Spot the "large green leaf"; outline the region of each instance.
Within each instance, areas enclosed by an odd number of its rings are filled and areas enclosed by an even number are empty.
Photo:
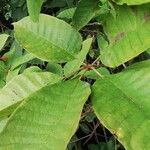
[[[107,35],[109,41],[109,45],[107,47],[105,46],[101,46],[106,48],[101,50],[101,59],[103,63],[107,66],[112,67],[116,67],[124,63],[137,56],[141,53],[148,49],[150,46],[150,37],[149,39],[150,33],[150,27],[149,29],[150,24],[150,20],[149,16],[150,12],[150,6],[148,3],[147,5],[137,6],[136,5],[133,9],[127,6],[117,6],[115,7],[116,11],[116,18],[110,15],[107,16],[104,25],[104,29]]]
[[[39,22],[35,23],[31,21],[30,17],[26,17],[20,21],[14,24],[15,32],[15,37],[20,44],[28,51],[33,54],[37,57],[43,60],[50,61],[61,62],[65,62],[73,59],[75,55],[76,54],[80,51],[82,39],[80,34],[68,24],[65,22],[54,17],[42,14],[41,14],[39,18]]]
[[[33,93],[35,93],[40,89],[44,87],[48,84],[53,84],[61,80],[62,79],[58,76],[54,74],[47,72],[42,72],[24,71],[26,72],[15,77],[3,87],[0,91],[0,119],[11,114],[14,110],[24,99],[28,97]]]
[[[0,52],[1,50],[5,44],[6,40],[7,42],[8,36],[7,34],[1,34],[0,37]]]
[[[126,149],[131,150],[149,150],[150,148],[150,110],[150,59],[133,65],[124,71],[120,73],[113,75],[108,76],[97,80],[92,89],[93,92],[92,97],[93,106],[96,113],[98,117],[101,121],[104,126],[108,128],[111,132],[117,136],[120,142],[124,145]]]
[[[97,5],[101,2],[98,0],[81,0],[78,5],[73,17],[73,26],[78,30],[79,30],[83,27],[94,17],[99,14],[100,10],[100,7]]]
[[[41,89],[37,92],[31,95],[23,102],[13,114],[8,121],[7,125],[3,131],[0,136],[0,149],[23,150],[27,149],[30,150],[65,150],[70,139],[76,130],[78,125],[83,106],[88,97],[90,93],[90,88],[88,84],[82,82],[77,79],[68,81],[52,85],[53,86],[49,85]]]
[[[36,0],[36,2],[33,0],[27,0],[28,11],[32,20],[34,21],[38,21],[40,12],[41,11],[41,7],[44,1],[45,0]]]
[[[149,3],[150,1],[150,0],[112,0],[118,4],[122,4],[121,5],[126,3],[128,5],[140,5],[145,3]]]

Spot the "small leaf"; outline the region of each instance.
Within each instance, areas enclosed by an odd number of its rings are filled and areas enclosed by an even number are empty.
[[[86,56],[90,49],[92,42],[93,39],[91,38],[88,39],[83,42],[83,43],[81,51],[80,51],[76,57],[77,58],[67,63],[64,68],[64,74],[67,76],[73,73],[74,73],[79,70],[80,67],[83,63],[86,58]]]
[[[68,24],[65,22],[54,17],[42,14],[41,14],[39,18],[39,22],[33,23],[30,19],[30,17],[26,17],[16,23],[14,23],[15,33],[15,37],[17,40],[22,46],[24,48],[29,52],[41,59],[46,61],[65,62],[74,59],[75,55],[80,51],[82,39],[80,34]]]
[[[36,57],[29,53],[27,54],[26,54],[15,59],[11,67],[11,70],[13,70],[19,66],[35,58]]]
[[[123,5],[121,4],[134,5],[140,5],[145,3],[149,3],[150,1],[150,0],[112,0],[118,4]]]
[[[57,16],[59,18],[72,19],[76,9],[76,8],[77,7],[73,8],[66,9],[60,12]]]
[[[35,93],[30,95],[16,110],[10,118],[6,126],[3,131],[0,135],[0,149],[8,149],[15,150],[26,149],[31,150],[36,149],[61,150],[65,150],[69,141],[73,135],[77,128],[82,110],[84,104],[88,97],[90,93],[90,88],[88,84],[82,82],[77,79],[72,80],[52,85],[48,85],[39,90]]]
[[[149,139],[150,141],[150,133],[149,135],[150,129],[150,89],[150,59],[139,63],[137,63],[128,68],[124,71],[120,73],[113,75],[106,76],[96,81],[92,89],[93,92],[92,97],[93,107],[97,116],[105,127],[107,128],[114,134],[118,137],[118,139],[124,146],[128,150],[148,150],[150,147]]]
[[[99,6],[98,6],[100,2],[99,0],[81,0],[78,5],[73,17],[73,22],[72,22],[74,27],[78,30],[79,30],[87,24],[91,19],[95,17],[99,14],[100,10]]]
[[[95,79],[95,80],[99,78],[99,76],[94,70],[90,70],[85,72],[85,70],[83,70],[78,74],[81,75],[82,75],[86,77],[91,79]],[[105,69],[107,68],[101,67],[96,69],[98,73],[99,72],[101,75],[105,76],[109,75],[109,73],[110,75],[109,70]]]
[[[5,62],[0,61],[0,89],[5,85],[6,81],[6,77],[7,73],[6,67],[4,63]]]
[[[29,14],[32,20],[35,22],[39,20],[39,16],[41,9],[42,3],[43,5],[44,0],[36,0],[36,2],[33,0],[27,0],[27,5]]]
[[[1,50],[5,44],[9,36],[10,35],[5,34],[1,34],[0,37],[0,52]]]
[[[63,76],[63,70],[61,66],[62,65],[60,65],[56,63],[49,62],[47,65],[46,70],[55,74],[60,75],[58,76]]]

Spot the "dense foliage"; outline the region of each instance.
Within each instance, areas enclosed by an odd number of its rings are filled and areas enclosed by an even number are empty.
[[[150,58],[150,0],[49,0],[9,0],[2,0],[0,7],[0,108],[0,150],[67,150],[119,150],[123,149],[132,150],[150,150],[150,144]]]

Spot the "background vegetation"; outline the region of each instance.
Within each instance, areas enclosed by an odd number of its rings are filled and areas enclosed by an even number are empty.
[[[91,50],[86,57],[85,64],[90,64],[94,62],[96,68],[102,67],[106,66],[98,59],[100,52],[101,42],[104,42],[103,46],[108,45],[108,43],[101,38],[107,39],[104,31],[103,20],[108,19],[108,21],[112,21],[112,27],[115,22],[108,17],[108,14],[115,16],[119,11],[114,8],[115,4],[111,1],[112,2],[102,0],[93,8],[94,4],[87,1],[87,5],[91,6],[91,8],[87,8],[87,10],[81,10],[78,7],[77,10],[85,13],[84,19],[80,18],[79,14],[77,14],[73,17],[76,8],[79,4],[79,0],[45,0],[42,6],[41,11],[42,13],[54,16],[59,18],[73,25],[81,34],[84,40],[88,37],[93,37],[93,41]],[[50,71],[61,75],[62,71],[59,65],[48,63],[37,58],[33,58],[33,56],[28,57],[28,59],[24,58],[26,51],[14,42],[13,31],[14,27],[12,23],[18,21],[24,17],[28,15],[26,0],[1,0],[0,9],[0,32],[9,34],[10,36],[7,40],[6,44],[0,52],[0,58],[1,62],[5,62],[7,67],[3,67],[5,73],[1,75],[1,79],[4,78],[3,82],[0,83],[1,88],[9,81],[17,75],[22,73],[27,68],[32,66],[36,66],[45,71]],[[122,150],[125,148],[117,141],[117,135],[110,133],[101,123],[97,118],[95,114],[91,105],[91,98],[90,96],[84,107],[80,120],[79,127],[74,135],[68,145],[68,149],[71,150]],[[116,67],[112,66],[99,69],[104,74],[115,74],[120,72],[129,66],[137,62],[141,62],[150,58],[149,52],[146,48],[145,51],[140,53],[139,55],[131,59],[125,63],[121,63]],[[88,76],[81,79],[86,81],[92,85],[97,78],[97,74],[94,72],[90,72]],[[120,9],[120,17],[122,20],[117,21],[119,28],[119,22],[125,21],[121,13],[127,13]],[[116,42],[124,34],[123,32],[115,38]],[[17,51],[13,52],[13,45],[18,46]],[[104,59],[103,58],[103,62],[109,66],[109,62]],[[111,31],[111,27],[107,26],[109,27],[105,30]],[[60,66],[64,66],[63,62]],[[115,63],[111,65],[116,65]]]

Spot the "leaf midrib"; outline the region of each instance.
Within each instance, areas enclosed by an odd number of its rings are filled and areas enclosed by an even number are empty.
[[[74,58],[73,53],[69,53],[68,51],[64,49],[49,41],[47,40],[49,39],[47,39],[43,36],[40,34],[38,34],[28,29],[27,31],[26,31],[25,27],[21,27],[20,25],[14,25],[17,26],[20,28],[21,28],[26,32],[29,32],[33,34],[33,36],[37,37],[37,36],[42,39],[46,41],[47,43],[51,43],[49,44],[55,46],[55,47],[61,49],[59,50],[65,51],[68,55],[72,55],[70,56]]]

